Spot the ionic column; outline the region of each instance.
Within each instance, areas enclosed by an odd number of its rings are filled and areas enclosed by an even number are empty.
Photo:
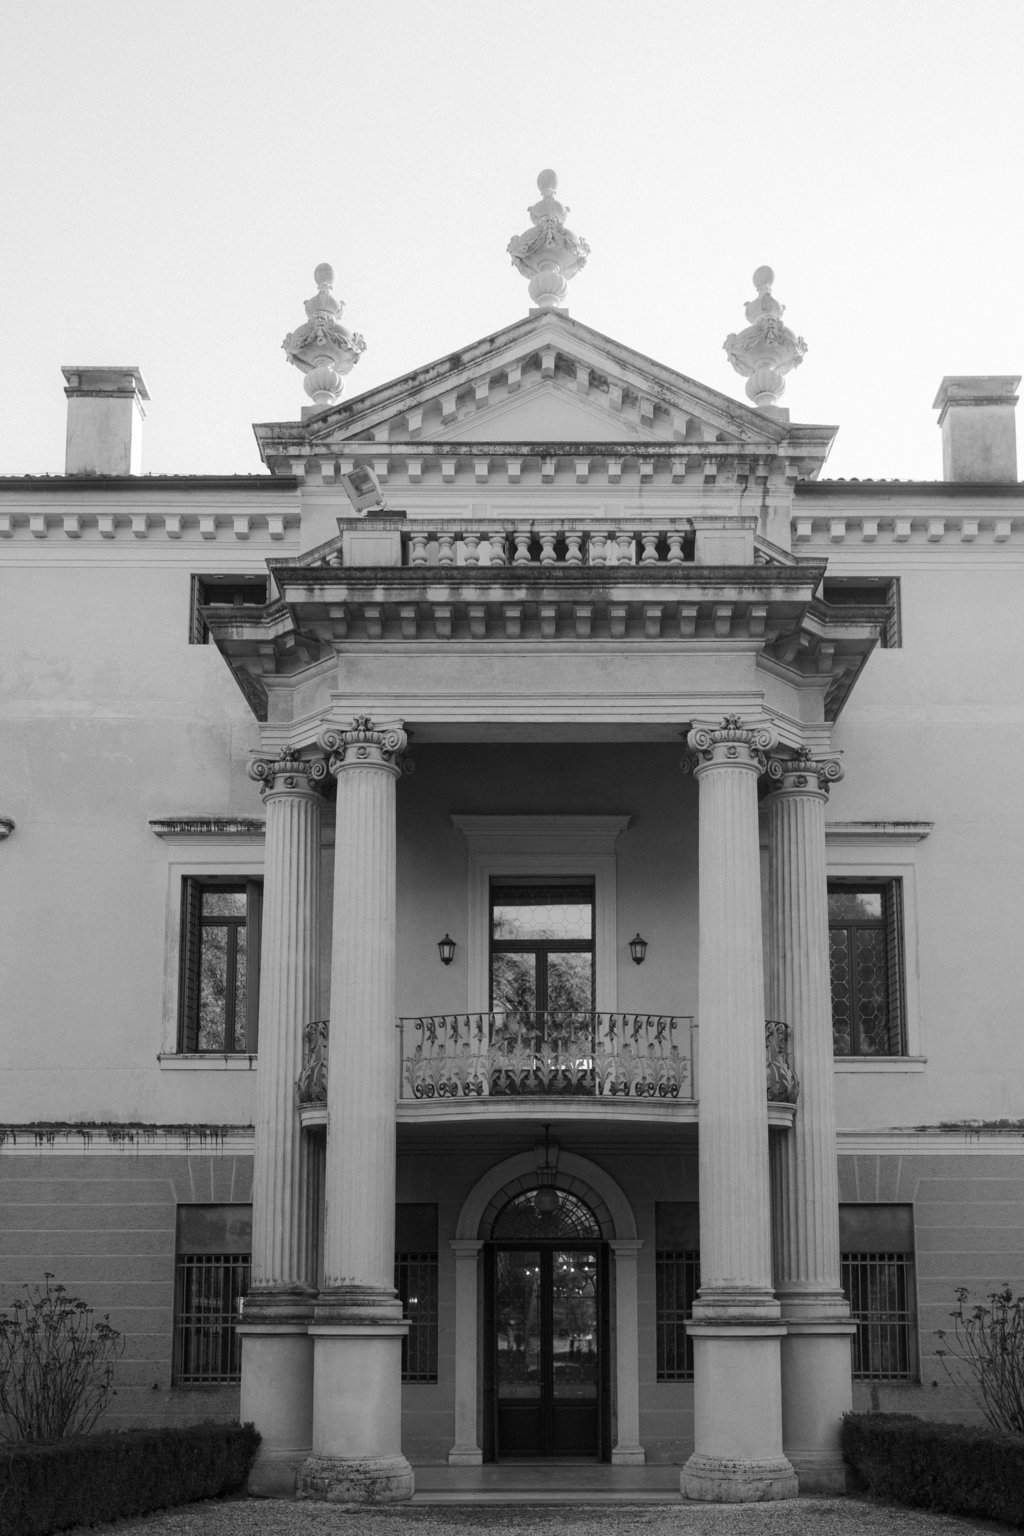
[[[805,752],[791,758],[771,760],[768,771],[776,786],[769,796],[770,1004],[772,1016],[789,1023],[793,1062],[802,1086],[793,1129],[775,1140],[772,1163],[777,1291],[788,1333],[782,1344],[783,1442],[804,1492],[843,1492],[846,1478],[838,1440],[841,1415],[851,1407],[850,1339],[854,1329],[840,1285],[836,1135],[826,877],[825,812],[829,784],[842,776],[836,760],[813,761]]]
[[[479,1255],[484,1243],[478,1240],[451,1240],[450,1245],[455,1257],[455,1442],[448,1454],[449,1465],[480,1465],[483,1459],[478,1439],[478,1401],[477,1384],[478,1362],[478,1277]]]
[[[400,728],[377,728],[368,717],[357,717],[350,729],[326,729],[319,737],[337,781],[337,796],[325,1186],[324,1279],[314,1323],[314,1413],[312,1453],[299,1475],[298,1496],[348,1503],[390,1502],[411,1496],[412,1472],[401,1451],[401,1341],[407,1330],[394,1286],[394,1226],[398,1057],[395,1009],[396,852],[395,791],[406,736]]]
[[[302,1065],[303,1026],[317,1013],[321,796],[318,785],[326,776],[325,762],[257,756],[248,771],[260,784],[266,812],[266,828],[253,1190],[253,1240],[250,1290],[239,1331],[242,1336],[241,1414],[261,1431],[262,1440],[248,1490],[261,1495],[293,1495],[298,1468],[310,1451],[312,1427],[313,1360],[308,1328],[313,1316],[314,1291],[305,1267],[305,1222],[301,1131],[294,1088]]]
[[[615,1292],[616,1443],[611,1454],[612,1465],[644,1465],[645,1452],[639,1438],[639,1417],[638,1278],[637,1274],[638,1256],[643,1244],[641,1240],[612,1240],[609,1245],[614,1258]]]
[[[797,1478],[782,1451],[780,1345],[783,1329],[772,1289],[771,1267],[764,988],[757,805],[757,785],[774,733],[727,715],[719,729],[695,728],[687,738],[699,787],[699,1175],[702,1283],[691,1326],[695,1364],[695,1450],[682,1470],[681,1487],[687,1497],[720,1502],[790,1497],[797,1492]]]

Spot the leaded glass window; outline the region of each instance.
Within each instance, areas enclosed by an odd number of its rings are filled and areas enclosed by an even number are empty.
[[[539,1238],[569,1242],[598,1242],[602,1235],[599,1225],[592,1211],[578,1196],[563,1190],[557,1190],[557,1206],[552,1213],[538,1212],[536,1200],[538,1190],[531,1189],[514,1196],[498,1215],[492,1233],[492,1238],[505,1242],[534,1240]]]
[[[902,970],[902,921],[899,881],[879,882],[828,882],[830,960],[834,1051],[836,1056],[894,1056],[904,1053]]]

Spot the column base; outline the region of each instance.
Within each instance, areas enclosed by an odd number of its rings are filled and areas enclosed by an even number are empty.
[[[799,1475],[801,1492],[825,1494],[844,1493],[846,1486],[846,1467],[839,1445],[840,1420],[852,1408],[851,1362],[850,1342],[856,1326],[850,1321],[800,1321],[789,1318],[787,1335],[781,1343],[781,1362],[783,1449]]]
[[[799,1491],[797,1476],[790,1462],[784,1457],[761,1460],[732,1460],[696,1453],[683,1466],[679,1486],[684,1497],[705,1502],[730,1503],[779,1500],[795,1497]]]
[[[410,1498],[414,1490],[414,1473],[404,1456],[394,1455],[375,1458],[342,1459],[333,1457],[311,1456],[306,1459],[298,1475],[296,1497],[301,1500],[315,1500],[348,1505],[396,1503]]]
[[[247,1483],[248,1494],[260,1497],[294,1497],[297,1472],[310,1453],[312,1442],[313,1402],[313,1346],[304,1323],[296,1322],[275,1325],[243,1323],[237,1328],[242,1340],[240,1415],[242,1422],[253,1421],[262,1438]]]
[[[611,1465],[617,1465],[633,1466],[646,1465],[646,1453],[643,1447],[638,1445],[617,1445],[611,1452]]]
[[[447,1461],[450,1466],[475,1466],[482,1465],[483,1461],[482,1450],[476,1446],[454,1446],[449,1451]]]

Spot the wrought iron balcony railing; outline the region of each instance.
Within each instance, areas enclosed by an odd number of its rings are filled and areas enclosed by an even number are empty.
[[[599,1013],[552,1010],[543,1013],[502,1011],[404,1018],[399,1021],[401,1061],[400,1097],[417,1100],[552,1095],[696,1102],[696,1025],[691,1017],[626,1013]],[[795,1103],[800,1087],[789,1057],[789,1025],[779,1021],[765,1021],[767,1097],[770,1102]],[[303,1066],[297,1085],[299,1105],[317,1105],[327,1100],[328,1020],[310,1022],[305,1029]]]
[[[690,1018],[624,1013],[601,1013],[554,1010],[534,1012],[516,1010],[402,1019],[402,1096],[418,1099],[551,1095],[677,1099],[693,1098],[693,1022]]]

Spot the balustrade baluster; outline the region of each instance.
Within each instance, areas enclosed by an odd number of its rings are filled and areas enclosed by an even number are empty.
[[[454,533],[441,531],[438,535],[438,565],[450,565],[455,563],[454,545],[455,541]]]
[[[609,563],[607,558],[608,552],[608,537],[606,531],[596,529],[591,532],[589,544],[590,564],[600,566]]]
[[[503,531],[497,530],[488,535],[488,541],[490,549],[490,564],[495,565],[503,565],[507,564],[505,535]]]
[[[579,531],[572,531],[566,530],[565,534],[566,548],[565,564],[577,565],[583,563],[583,555],[581,547],[583,540],[583,533]]]
[[[634,555],[634,543],[635,535],[633,530],[624,529],[617,532],[615,536],[616,544],[617,564],[632,564]]]
[[[644,530],[642,534],[643,553],[641,563],[646,564],[657,563],[658,559],[657,545],[661,535],[660,530]]]
[[[479,533],[467,530],[463,536],[465,548],[464,562],[468,566],[476,566],[480,564],[479,547],[481,537]]]
[[[428,564],[427,545],[429,537],[427,531],[411,531],[409,538],[409,547],[410,551],[409,562],[411,566],[420,566]]]
[[[682,530],[669,530],[667,534],[668,550],[668,563],[673,564],[684,563],[685,559],[683,550],[684,534]]]
[[[557,535],[557,530],[542,530],[539,535],[541,544],[540,563],[546,565],[556,562],[555,546]]]
[[[515,547],[514,564],[530,564],[530,554],[531,530],[516,529],[513,536]]]

